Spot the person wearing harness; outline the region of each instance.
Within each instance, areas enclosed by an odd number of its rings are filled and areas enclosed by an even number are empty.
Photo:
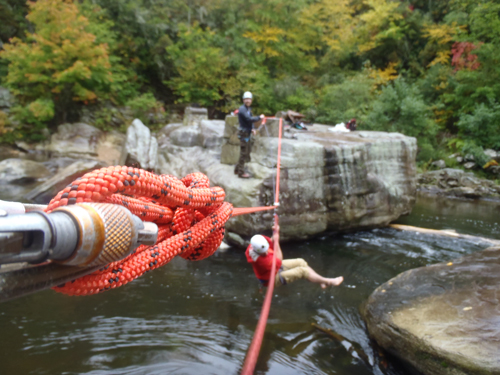
[[[239,129],[238,133],[238,137],[240,140],[240,156],[234,171],[240,178],[250,178],[249,174],[245,172],[244,167],[245,163],[250,161],[250,155],[252,143],[251,135],[256,133],[254,126],[255,123],[263,119],[265,115],[256,116],[252,116],[252,112],[250,107],[253,98],[251,92],[246,91],[243,95],[243,104],[238,110]]]
[[[273,250],[273,239],[262,235],[256,235],[251,238],[250,244],[246,250],[247,261],[252,265],[255,274],[257,278],[263,286],[268,286],[270,280],[274,280],[275,287],[289,284],[299,279],[305,279],[311,282],[320,284],[323,289],[329,286],[339,286],[343,281],[343,277],[329,278],[325,278],[318,274],[309,266],[305,260],[300,258],[294,259],[283,259],[282,251],[279,245],[279,228],[277,225],[272,238],[278,236],[277,248]],[[272,260],[274,251],[276,251],[276,275],[271,275]]]

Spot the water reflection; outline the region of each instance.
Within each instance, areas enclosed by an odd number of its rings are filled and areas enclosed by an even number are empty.
[[[4,339],[0,344],[0,371],[4,374],[238,374],[254,330],[264,296],[259,290],[257,282],[241,251],[231,250],[200,262],[189,262],[178,259],[122,288],[91,297],[68,297],[47,291],[0,304],[0,323]],[[404,270],[454,258],[488,247],[484,243],[433,237],[387,229],[379,229],[283,246],[286,258],[303,257],[319,273],[329,276],[344,275],[346,281],[341,287],[324,290],[307,282],[299,282],[276,290],[265,338],[257,367],[257,374],[382,374],[401,375],[406,373],[390,360],[385,364],[371,344],[359,313],[359,306],[377,286]],[[403,219],[401,223],[435,228],[454,228],[465,233],[500,238],[500,231],[495,220],[499,209],[493,205],[447,204],[421,200],[411,216]],[[339,340],[313,327],[312,322],[347,339]],[[349,350],[350,343],[356,350]]]

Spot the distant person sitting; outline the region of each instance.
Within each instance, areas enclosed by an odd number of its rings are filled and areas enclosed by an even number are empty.
[[[355,131],[357,127],[356,119],[355,118],[351,119],[346,125],[346,128],[350,130],[351,131]]]
[[[273,240],[266,236],[260,235],[256,235],[251,238],[250,244],[246,250],[247,261],[252,265],[255,274],[257,278],[263,286],[268,286],[270,280],[274,280],[275,286],[286,285],[291,283],[299,279],[305,279],[311,282],[320,284],[323,289],[329,286],[339,286],[343,281],[343,277],[329,278],[322,277],[309,267],[306,261],[300,258],[294,259],[283,259],[282,251],[279,245],[279,233],[277,230],[272,236],[278,236],[278,245],[276,251],[276,274],[271,276],[271,271],[273,255]]]
[[[251,92],[246,91],[243,96],[243,105],[238,110],[239,129],[238,133],[238,137],[240,141],[240,153],[239,160],[235,168],[234,173],[238,175],[241,178],[250,178],[250,176],[244,169],[245,164],[251,160],[250,156],[252,143],[251,135],[256,133],[254,124],[264,118],[263,113],[259,116],[252,116],[251,105],[253,98]]]

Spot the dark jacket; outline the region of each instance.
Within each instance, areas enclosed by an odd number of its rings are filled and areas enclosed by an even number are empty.
[[[243,104],[239,109],[238,111],[239,129],[247,132],[251,132],[253,128],[253,123],[257,122],[261,119],[260,118],[259,116],[252,116],[251,108],[247,107]]]

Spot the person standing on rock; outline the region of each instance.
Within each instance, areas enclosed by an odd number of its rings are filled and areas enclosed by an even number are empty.
[[[286,285],[300,279],[305,279],[311,282],[320,284],[323,289],[329,286],[339,286],[343,281],[343,277],[329,278],[325,278],[318,274],[309,266],[305,260],[300,258],[283,260],[282,252],[279,243],[279,227],[275,225],[274,230],[273,239],[263,235],[256,235],[251,238],[250,244],[247,248],[245,253],[248,261],[252,266],[256,276],[263,286],[268,286],[270,280],[274,280],[275,287],[282,285]],[[272,262],[274,249],[272,240],[277,237],[276,260],[276,275],[271,275]]]
[[[259,116],[252,116],[251,105],[253,97],[252,98],[252,93],[247,91],[243,95],[243,104],[238,110],[239,129],[238,133],[238,137],[240,140],[240,154],[239,159],[234,171],[240,178],[250,178],[250,176],[244,169],[245,163],[250,161],[250,155],[253,139],[250,137],[256,133],[254,124],[264,118],[263,113]]]

